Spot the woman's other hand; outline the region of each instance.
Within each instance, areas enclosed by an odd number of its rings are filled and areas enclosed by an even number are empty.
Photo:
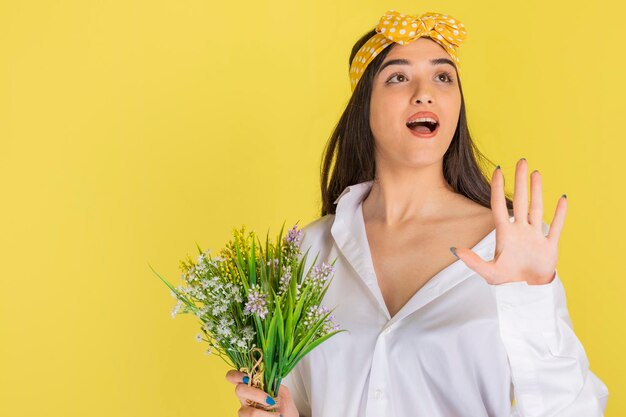
[[[263,391],[257,388],[250,386],[242,379],[248,375],[246,373],[234,370],[229,370],[226,375],[226,379],[235,385],[235,393],[239,400],[242,406],[238,411],[238,417],[299,417],[298,411],[287,387],[283,385],[280,386],[278,393],[278,399],[279,407],[272,412],[266,411],[252,407],[249,401],[253,401],[261,404],[274,405],[267,402],[270,397]]]

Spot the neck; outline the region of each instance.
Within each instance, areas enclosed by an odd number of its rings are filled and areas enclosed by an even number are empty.
[[[453,191],[444,179],[441,162],[417,169],[412,169],[409,173],[405,170],[385,170],[377,175],[367,196],[363,201],[363,209],[364,217],[390,227],[399,226],[411,222],[425,222],[443,217],[451,211],[452,202],[462,197]]]

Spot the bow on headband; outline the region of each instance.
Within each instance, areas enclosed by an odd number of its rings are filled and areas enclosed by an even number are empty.
[[[351,88],[353,92],[358,82],[369,63],[386,47],[395,42],[402,45],[409,43],[421,37],[429,37],[441,45],[454,60],[458,70],[459,62],[456,49],[464,40],[466,36],[466,31],[463,23],[447,15],[429,12],[416,16],[402,14],[390,9],[380,20],[375,29],[377,33],[373,36],[359,49],[352,62],[350,69]]]

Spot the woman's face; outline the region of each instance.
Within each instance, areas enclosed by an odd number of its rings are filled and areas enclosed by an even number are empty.
[[[442,159],[449,146],[455,132],[459,117],[461,104],[461,97],[456,70],[452,64],[452,59],[439,44],[428,38],[420,38],[406,45],[394,44],[381,66],[381,71],[374,77],[370,108],[370,126],[375,139],[377,166],[388,163],[413,167],[429,165]],[[415,136],[406,124],[419,111],[427,111],[435,113],[439,123],[438,130],[434,136],[427,138]],[[386,63],[397,59],[403,59],[409,62],[385,66]],[[434,60],[448,60],[450,64],[440,61],[430,62]]]

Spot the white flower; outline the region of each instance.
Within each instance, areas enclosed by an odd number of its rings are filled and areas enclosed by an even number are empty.
[[[217,331],[218,335],[226,337],[230,336],[232,333],[230,329],[230,328],[219,325],[217,329]]]
[[[251,341],[254,337],[255,333],[254,329],[250,326],[246,326],[243,330],[243,340],[246,341]]]
[[[289,285],[291,278],[291,265],[287,265],[284,269],[284,273],[281,277],[280,280],[280,284],[279,293],[282,293],[286,291],[289,286]]]
[[[182,301],[179,300],[174,307],[171,313],[172,320],[174,317],[175,319],[176,314],[178,314],[182,305]]]
[[[231,326],[233,323],[234,325],[234,320],[230,317],[222,317],[220,320],[220,325],[227,326]]]

